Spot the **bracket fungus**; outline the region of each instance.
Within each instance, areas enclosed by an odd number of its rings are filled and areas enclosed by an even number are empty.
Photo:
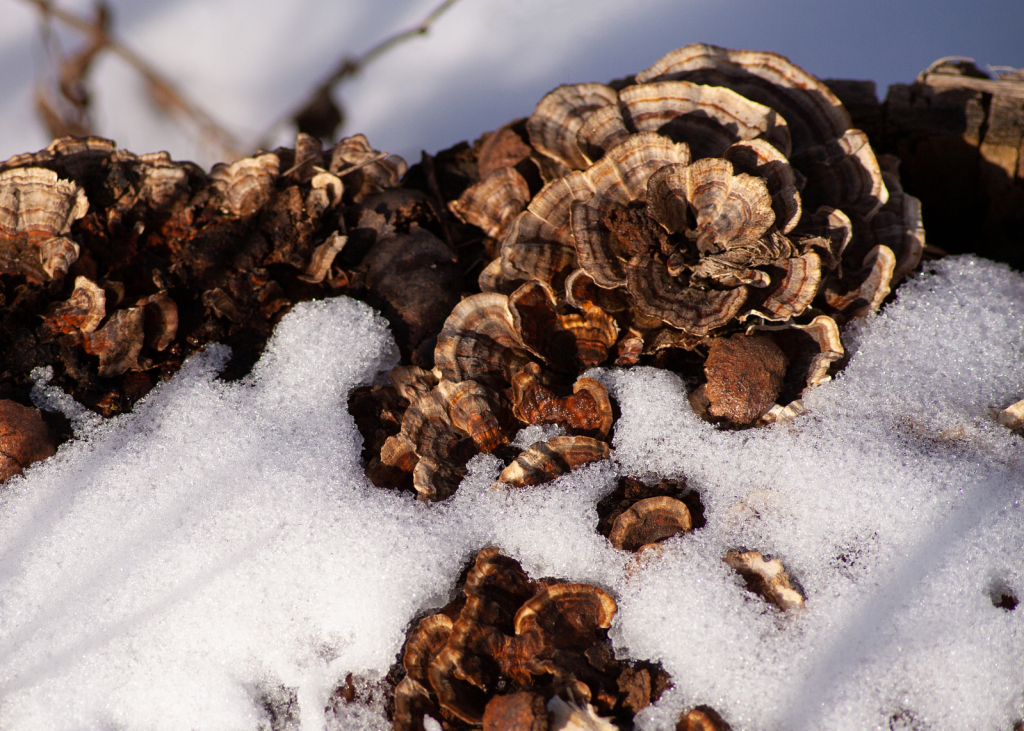
[[[422,728],[425,715],[442,721],[447,729],[460,730],[482,725],[486,729],[615,729],[629,724],[636,713],[657,699],[669,683],[669,676],[655,664],[616,660],[606,633],[618,608],[611,596],[599,587],[550,579],[532,580],[515,561],[493,546],[479,551],[466,575],[458,597],[437,612],[420,620],[408,633],[398,672],[405,674],[395,685],[392,721],[396,731]]]
[[[581,466],[609,458],[611,451],[607,443],[589,437],[579,436],[553,437],[533,444],[504,469],[499,476],[499,483],[515,487],[524,487],[542,484]]]
[[[24,275],[31,282],[42,282],[65,276],[72,264],[78,259],[81,247],[67,236],[73,222],[83,217],[88,211],[89,203],[84,190],[73,181],[61,179],[51,170],[35,167],[9,169],[0,173],[0,273]]]
[[[803,608],[805,601],[803,595],[792,586],[790,579],[779,559],[765,560],[760,552],[753,551],[729,551],[722,560],[734,569],[746,581],[748,588],[783,611]]]
[[[596,504],[599,520],[597,529],[617,549],[641,553],[670,537],[703,527],[705,523],[703,506],[696,491],[687,487],[685,480],[663,480],[651,485],[632,477],[622,477],[614,491]]]
[[[787,366],[774,364],[768,389],[759,381],[747,384],[757,403],[723,407],[720,383],[710,383],[711,414],[735,426],[769,424],[768,411],[783,408],[826,379],[845,353],[837,333],[847,319],[876,311],[895,285],[919,264],[925,243],[918,201],[901,190],[894,157],[878,158],[835,94],[823,83],[778,54],[696,44],[675,50],[644,71],[612,86],[593,83],[564,85],[545,95],[525,124],[511,123],[486,139],[515,153],[488,159],[487,176],[451,207],[458,217],[501,242],[497,256],[485,267],[478,284],[490,296],[509,295],[502,318],[513,320],[520,345],[555,371],[577,372],[610,361],[627,367],[672,349],[706,353],[745,328],[758,331],[757,341],[782,349]],[[546,183],[527,201],[529,162]],[[563,342],[545,355],[535,342]],[[495,193],[489,204],[477,199],[487,188]]]
[[[671,536],[688,531],[692,528],[692,520],[688,509],[685,504],[674,498],[666,496],[658,496],[640,500],[621,513],[615,520],[608,537],[613,546],[619,549],[636,552],[646,545],[657,542]]]

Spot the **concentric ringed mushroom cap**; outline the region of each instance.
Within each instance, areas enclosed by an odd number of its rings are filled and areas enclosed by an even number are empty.
[[[655,496],[638,501],[618,516],[613,524],[608,540],[619,550],[638,551],[642,546],[660,541],[673,535],[688,531],[692,528],[692,521],[689,510],[683,502],[667,496]]]

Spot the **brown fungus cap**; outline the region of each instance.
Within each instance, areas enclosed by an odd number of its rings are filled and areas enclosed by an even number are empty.
[[[52,336],[61,333],[71,333],[77,330],[83,333],[90,333],[96,330],[106,315],[104,290],[86,277],[80,276],[75,278],[75,287],[69,299],[53,308],[46,321],[46,332]]]
[[[508,307],[514,329],[520,340],[530,351],[557,370],[570,373],[578,373],[605,362],[618,337],[619,328],[614,319],[598,307],[582,302],[579,313],[569,310],[568,305],[559,298],[548,284],[537,280],[533,280],[524,284],[508,297]]]
[[[513,219],[525,209],[531,198],[527,183],[520,173],[513,167],[499,167],[475,184],[470,187],[456,200],[449,204],[450,210],[462,220],[482,229],[487,236],[496,239],[503,238]]]
[[[803,608],[805,600],[803,596],[793,587],[781,561],[777,558],[766,562],[761,553],[754,551],[729,551],[723,559],[727,564],[738,572],[746,581],[749,589],[784,611]]]
[[[536,363],[531,363],[513,377],[511,386],[513,415],[526,424],[559,424],[571,432],[605,440],[610,433],[614,417],[609,396],[604,386],[591,378],[580,378],[574,385],[572,394],[560,398],[544,385],[544,376],[540,367]]]
[[[427,670],[431,661],[447,643],[453,628],[453,620],[445,614],[435,614],[422,619],[410,634],[407,640],[403,657],[403,665],[408,677],[420,683],[427,683]]]
[[[692,521],[689,510],[683,502],[668,496],[657,496],[640,500],[619,515],[614,522],[608,540],[618,549],[636,552],[643,546],[660,541],[677,534],[689,531],[692,527]]]
[[[437,341],[434,357],[436,366],[444,378],[450,381],[474,380],[485,385],[500,386],[510,383],[513,375],[524,367],[531,359],[515,332],[506,296],[498,293],[482,293],[465,298],[457,304],[446,320]]]
[[[534,443],[499,474],[499,484],[504,484],[514,487],[534,486],[548,482],[581,466],[606,459],[610,456],[611,450],[607,443],[589,437],[579,436],[553,437],[545,441]]]
[[[67,237],[72,223],[85,215],[90,205],[83,190],[73,181],[59,179],[57,173],[43,168],[28,167],[11,169],[0,173],[0,271],[9,274],[20,274],[35,282],[41,282],[64,275],[79,256],[80,246]]]
[[[406,675],[394,689],[393,727],[399,731],[420,731],[427,715],[458,731],[474,727],[527,730],[628,727],[637,712],[658,699],[671,680],[655,663],[617,660],[606,635],[616,612],[615,600],[599,587],[547,578],[536,581],[528,576],[517,561],[502,555],[494,545],[479,552],[466,573],[460,595],[438,613],[425,618],[409,631],[400,669]]]
[[[730,731],[731,728],[714,709],[708,706],[699,706],[681,714],[676,726],[676,731]]]
[[[279,172],[280,162],[278,156],[272,153],[265,153],[252,158],[245,158],[231,164],[219,163],[211,169],[210,178],[214,189],[220,193],[222,208],[227,212],[243,218],[253,215],[268,202],[274,191],[274,184]]]

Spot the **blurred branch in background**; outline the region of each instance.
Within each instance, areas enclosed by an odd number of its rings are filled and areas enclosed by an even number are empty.
[[[427,34],[435,21],[458,0],[444,0],[414,26],[388,37],[360,56],[354,57],[344,56],[330,74],[307,95],[306,99],[268,128],[261,138],[259,147],[269,147],[273,134],[286,124],[294,123],[300,132],[332,142],[336,131],[344,122],[345,117],[343,109],[333,100],[332,91],[337,85],[354,76],[375,60],[393,48],[414,37]]]
[[[252,148],[272,146],[272,137],[285,125],[293,124],[302,132],[333,143],[336,131],[344,122],[344,110],[333,98],[333,88],[357,74],[378,58],[409,39],[426,34],[437,19],[458,0],[444,0],[414,26],[385,39],[358,57],[344,56],[324,79],[318,83],[301,103],[273,123],[255,144],[247,145],[147,61],[117,39],[112,30],[112,13],[104,2],[97,3],[94,18],[88,19],[57,7],[49,0],[23,0],[39,9],[44,47],[53,73],[50,83],[39,81],[35,103],[42,120],[53,137],[95,134],[89,114],[89,74],[98,55],[105,49],[119,57],[143,77],[151,100],[172,119],[215,149],[222,160],[229,161],[245,156]],[[85,39],[83,46],[74,53],[64,54],[52,29],[54,19],[81,34]]]
[[[207,111],[191,100],[170,81],[143,58],[120,42],[110,31],[111,13],[105,3],[98,3],[94,20],[88,20],[56,7],[48,0],[25,0],[38,8],[42,17],[44,38],[53,37],[49,29],[52,18],[86,35],[87,41],[83,50],[72,56],[59,56],[57,76],[60,101],[56,102],[41,88],[36,94],[40,112],[52,135],[56,137],[66,134],[93,134],[88,117],[88,75],[93,61],[100,51],[109,50],[136,70],[145,80],[150,97],[158,107],[180,122],[184,120],[199,133],[208,144],[213,144],[228,160],[244,156],[243,146],[234,134],[216,121]]]

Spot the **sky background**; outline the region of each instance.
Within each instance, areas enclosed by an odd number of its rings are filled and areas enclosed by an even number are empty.
[[[874,79],[881,98],[890,83],[909,82],[934,59],[949,55],[971,56],[981,65],[1024,67],[1024,0],[990,0],[968,3],[956,0],[630,0],[460,0],[425,36],[406,43],[341,87],[339,95],[349,116],[343,134],[366,133],[374,146],[416,160],[423,149],[434,152],[530,113],[543,94],[561,83],[608,80],[638,72],[674,48],[695,42],[779,52],[821,78]],[[305,98],[313,86],[344,54],[360,54],[379,40],[418,21],[438,0],[111,0],[116,33],[241,138],[254,144],[278,118]],[[95,131],[138,153],[163,149],[209,167],[218,154],[164,118],[148,101],[139,76],[120,60],[106,53],[92,71]],[[22,0],[0,0],[0,158],[45,146],[49,140],[32,106],[35,80],[47,67],[36,10]],[[83,0],[65,0],[58,5],[86,15],[92,6]],[[76,35],[61,34],[66,50],[82,43]],[[293,132],[281,129],[274,143],[290,144]]]

